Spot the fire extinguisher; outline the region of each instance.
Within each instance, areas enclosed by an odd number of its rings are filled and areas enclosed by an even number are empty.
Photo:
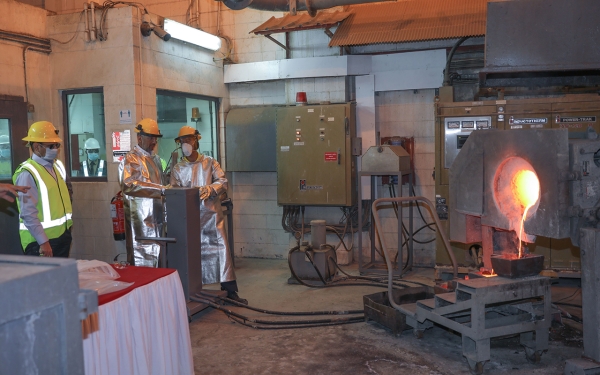
[[[113,234],[115,241],[121,241],[126,239],[125,232],[125,219],[123,197],[121,190],[111,199],[111,215],[113,227]]]

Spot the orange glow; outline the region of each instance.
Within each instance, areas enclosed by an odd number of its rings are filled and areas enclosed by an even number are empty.
[[[524,223],[529,208],[535,205],[539,198],[540,194],[540,189],[539,180],[534,172],[530,170],[520,170],[515,175],[512,181],[513,192],[520,205],[524,208],[524,212],[521,221],[520,235],[519,238],[522,238]],[[519,241],[518,257],[522,258],[522,241]]]
[[[512,182],[513,184],[513,191],[520,204],[525,208],[533,206],[537,201],[539,199],[540,189],[539,181],[536,174],[530,170],[520,170],[515,175]]]
[[[482,276],[489,278],[489,277],[493,277],[497,276],[497,275],[492,268],[491,271],[485,271],[481,272]]]

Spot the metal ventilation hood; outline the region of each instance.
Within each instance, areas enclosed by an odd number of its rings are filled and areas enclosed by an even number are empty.
[[[512,1],[489,2],[488,7],[485,46],[485,66],[481,73],[480,81],[483,87],[504,86],[589,86],[600,84],[600,51],[597,47],[600,41],[600,29],[598,25],[598,16],[600,12],[600,2],[596,0],[522,0]]]

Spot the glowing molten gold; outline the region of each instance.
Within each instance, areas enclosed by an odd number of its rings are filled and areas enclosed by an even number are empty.
[[[524,209],[523,215],[521,221],[520,238],[522,238],[524,223],[529,208],[535,205],[539,198],[540,194],[540,189],[539,180],[534,172],[530,170],[519,170],[512,179],[513,193],[517,200]],[[519,241],[519,248],[518,255],[520,259],[522,256],[522,250],[521,241]]]
[[[514,195],[522,206],[526,209],[534,205],[538,201],[540,193],[540,188],[539,181],[536,174],[530,170],[520,170],[515,175],[512,182]]]

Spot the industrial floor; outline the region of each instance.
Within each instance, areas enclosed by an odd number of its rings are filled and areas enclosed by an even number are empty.
[[[415,338],[409,329],[398,337],[374,322],[302,329],[258,330],[232,322],[223,312],[208,308],[194,316],[190,328],[195,374],[408,374],[412,375],[469,374],[469,369],[461,353],[461,340],[460,336],[437,326],[426,331],[422,339]],[[376,287],[341,287],[318,289],[286,284],[290,274],[286,260],[236,259],[236,271],[241,297],[247,298],[252,306],[281,311],[341,310],[362,309],[362,295],[385,291]],[[568,326],[555,324],[551,330],[549,351],[543,355],[540,364],[529,364],[517,337],[491,340],[491,361],[484,366],[484,374],[563,374],[564,360],[582,355],[581,333]],[[553,289],[553,301],[561,300],[581,305],[579,289],[572,287]],[[433,269],[420,269],[408,276],[422,281],[433,278]],[[275,318],[232,306],[227,307],[251,317]],[[358,274],[355,266],[343,267],[353,274]],[[217,285],[209,285],[205,289],[217,289]]]

